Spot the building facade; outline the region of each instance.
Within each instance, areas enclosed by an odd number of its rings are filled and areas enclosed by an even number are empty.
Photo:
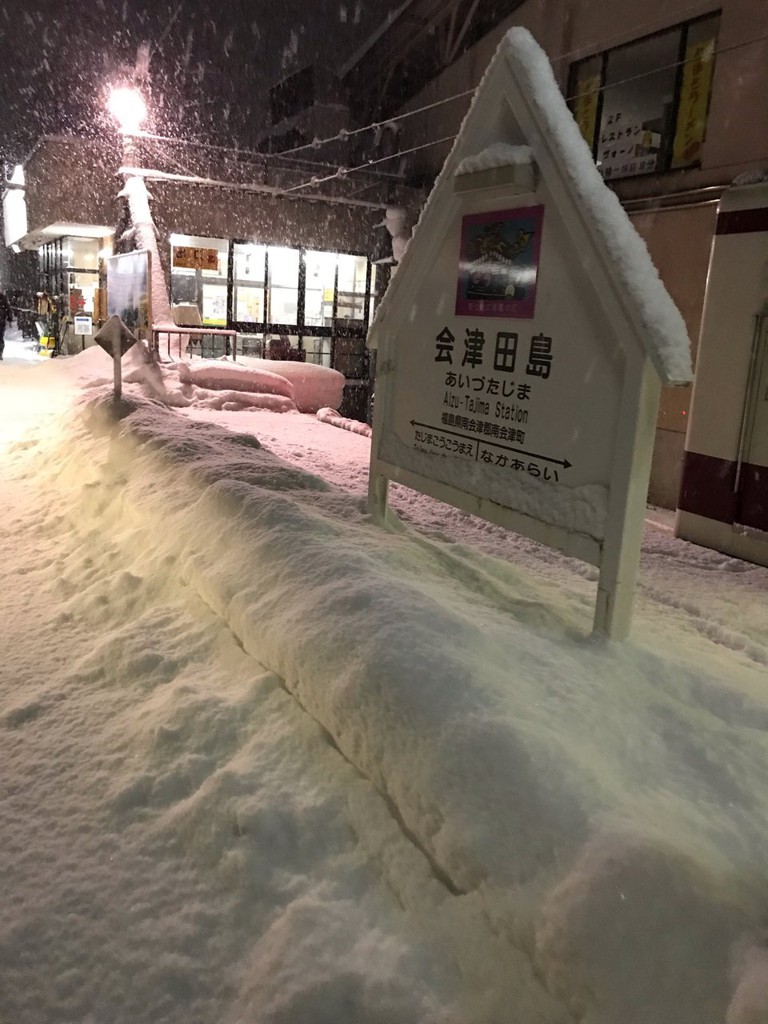
[[[734,182],[758,180],[768,165],[768,7],[763,0],[698,0],[684,5],[653,0],[585,3],[581,0],[509,0],[499,5],[479,5],[486,19],[481,24],[465,0],[438,5],[429,0],[405,2],[395,23],[374,38],[343,71],[355,88],[359,117],[390,118],[397,127],[399,149],[409,155],[412,182],[430,182],[440,169],[478,83],[506,30],[518,25],[528,28],[549,56],[559,84],[600,169],[647,244],[662,279],[686,320],[696,367],[700,335],[721,357],[707,359],[719,379],[699,389],[698,401],[692,406],[690,388],[664,389],[659,415],[649,497],[652,503],[675,510],[682,500],[687,513],[677,517],[680,534],[768,565],[768,459],[755,444],[749,472],[737,472],[740,430],[751,414],[757,432],[763,420],[750,413],[760,362],[752,347],[755,319],[765,312],[766,286],[761,296],[757,281],[768,281],[768,247],[761,213],[740,222],[733,274],[739,279],[739,265],[749,270],[750,288],[706,290],[713,244],[723,230],[720,204],[764,203],[755,196],[733,200]],[[716,474],[727,474],[732,501],[704,504],[700,496],[721,485]],[[694,461],[703,436],[715,461]],[[701,335],[704,316],[718,326],[718,337]],[[695,515],[705,519],[713,513],[721,517],[695,528]],[[728,438],[712,439],[726,419]],[[749,485],[749,501],[742,501],[738,491]],[[725,400],[730,406],[726,417],[716,407]],[[747,507],[749,526],[737,521]],[[491,7],[498,17],[489,28]]]
[[[375,258],[381,252],[382,212],[393,204],[417,214],[462,122],[474,91],[507,29],[519,25],[528,28],[550,58],[555,76],[599,168],[643,237],[664,283],[686,320],[700,387],[664,390],[659,414],[649,496],[651,503],[676,510],[680,535],[768,564],[768,472],[761,445],[745,441],[746,432],[762,430],[763,419],[753,408],[764,363],[759,341],[766,303],[760,282],[767,279],[763,200],[751,188],[768,166],[768,4],[761,0],[691,0],[684,5],[653,0],[494,0],[406,0],[337,73],[338,82],[303,73],[274,89],[272,117],[263,155],[195,149],[146,136],[131,157],[150,187],[171,302],[198,307],[203,323],[237,330],[247,351],[263,352],[273,334],[285,335],[306,358],[342,367],[351,381],[365,377],[365,337],[375,294],[385,283]],[[98,258],[115,236],[103,234],[114,224],[118,169],[125,160],[118,143],[47,139],[24,165],[28,222],[13,242],[23,248],[40,248],[50,290],[68,290],[88,311],[98,293]],[[750,279],[751,288],[707,288],[707,279],[722,274],[725,233],[731,235],[733,281]],[[215,262],[205,268],[182,266],[174,252],[191,247],[215,251]],[[755,201],[755,216],[740,219],[738,231],[725,230],[728,209]],[[334,111],[328,139],[315,139],[317,104]],[[732,499],[706,503],[702,496],[721,485],[726,477]],[[698,369],[699,338],[709,353]],[[355,132],[344,127],[347,109]],[[715,407],[727,401],[727,417]]]
[[[121,193],[127,163],[146,183],[171,310],[184,311],[178,322],[190,325],[189,308],[195,306],[201,326],[236,331],[240,353],[269,356],[277,339],[290,344],[290,356],[339,369],[347,378],[344,412],[365,419],[370,388],[369,365],[365,341],[377,290],[377,268],[371,257],[373,242],[393,191],[391,182],[369,176],[367,198],[354,198],[328,187],[321,195],[314,182],[325,167],[297,159],[277,162],[268,156],[240,154],[215,147],[192,150],[171,140],[135,138],[124,149],[119,139],[99,141],[62,137],[43,138],[16,177],[23,186],[6,192],[6,209],[23,199],[24,215],[12,209],[6,215],[6,241],[16,249],[39,251],[40,290],[57,313],[55,327],[63,352],[88,342],[71,334],[76,313],[104,320],[105,258],[136,246]],[[217,354],[224,342],[211,334],[208,354]]]

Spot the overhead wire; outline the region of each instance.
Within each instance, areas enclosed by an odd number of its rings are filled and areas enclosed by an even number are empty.
[[[408,149],[373,160],[368,161],[354,168],[340,168],[333,174],[320,178],[316,178],[304,183],[281,190],[279,194],[286,194],[300,190],[304,188],[318,185],[337,178],[343,178],[350,174],[363,170],[367,168],[426,148],[455,140],[455,134],[440,139],[417,145]]]
[[[473,95],[477,88],[471,88],[429,103],[412,110],[353,129],[342,129],[334,135],[282,151],[270,153],[254,150],[246,150],[193,140],[179,139],[142,132],[136,134],[139,138],[201,148],[254,159],[242,161],[247,164],[259,162],[265,167],[268,160],[290,158],[295,154],[310,149],[318,149],[329,143],[341,141],[366,132],[393,125],[451,102]],[[344,178],[348,175],[368,171],[377,176],[402,179],[402,175],[373,170],[381,164],[430,147],[454,141],[456,135],[450,135],[362,163],[354,167],[338,167],[334,173],[319,177],[314,174],[309,180],[282,190],[280,194],[288,194],[331,181]],[[612,89],[679,67],[685,63],[684,58],[604,85],[601,89]],[[714,49],[713,57],[768,40],[768,35],[764,35]],[[151,52],[155,52],[169,32],[181,8],[180,2],[173,12],[166,28]],[[562,53],[551,59],[552,63],[559,63],[583,51],[583,47]],[[328,167],[328,163],[301,158],[292,162]],[[566,95],[566,101],[572,101],[590,93],[589,89]],[[609,39],[600,54],[613,48]],[[692,12],[700,9],[693,6],[685,10]],[[737,162],[719,167],[738,166]],[[652,27],[640,25],[638,31]]]
[[[311,148],[318,148],[325,144],[336,141],[342,141],[347,137],[390,125],[458,99],[471,95],[476,91],[476,87],[472,88],[424,105],[418,108],[377,121],[356,129],[342,129],[336,134],[324,139],[315,139],[306,144],[279,152],[275,155],[284,156]],[[585,49],[583,47],[564,52],[551,59],[552,63],[559,63],[577,55]],[[613,49],[624,36],[616,35],[606,41],[602,51]],[[700,13],[700,5],[691,5],[677,13],[680,15]],[[644,23],[636,27],[641,35],[637,38],[643,38],[644,29],[652,31],[657,27],[652,23]],[[740,44],[734,44],[734,48],[740,45],[751,45],[753,39]],[[718,12],[712,11],[713,16]]]
[[[296,186],[291,187],[290,192],[322,183],[335,178],[341,178],[370,166],[401,156],[455,139],[453,135],[392,154],[375,161],[371,161],[353,168],[339,168],[336,173],[323,178],[311,180]],[[410,117],[440,105],[466,96],[477,91],[473,89],[443,99],[385,121],[378,122],[347,133],[349,135],[355,134]],[[633,75],[601,87],[602,89],[613,88],[682,66],[686,62],[684,58],[667,65],[663,65],[638,74]],[[768,40],[768,34],[713,50],[713,57]],[[567,101],[578,99],[581,95],[589,95],[588,89],[565,97]],[[566,53],[554,59],[561,61],[571,55]],[[324,141],[338,141],[338,135]],[[738,166],[734,164],[721,167]]]

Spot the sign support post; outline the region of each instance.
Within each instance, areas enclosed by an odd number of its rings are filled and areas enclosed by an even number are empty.
[[[138,340],[117,315],[112,315],[94,336],[94,341],[98,344],[112,357],[114,373],[114,396],[115,402],[120,402],[122,395],[122,357]]]
[[[594,634],[617,640],[624,639],[629,635],[645,518],[647,490],[660,389],[658,377],[646,361],[641,369],[639,383],[632,389],[625,385],[616,448],[617,455],[612,476],[611,494],[615,498],[610,504],[599,574],[593,629]]]
[[[112,343],[112,349],[114,372],[114,396],[115,402],[120,402],[122,395],[122,374],[121,370],[122,350],[121,339],[119,334],[115,332]]]

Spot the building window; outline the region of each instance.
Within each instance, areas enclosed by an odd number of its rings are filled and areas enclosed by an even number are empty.
[[[248,355],[295,359],[338,368],[349,378],[368,378],[368,356],[365,344],[368,326],[374,310],[375,269],[366,255],[263,244],[254,241],[231,240],[175,234],[171,235],[171,277],[173,312],[177,323],[234,329],[238,334],[238,351]],[[213,341],[206,351],[218,355],[216,345]]]
[[[569,93],[569,105],[605,179],[615,179],[700,165],[711,92],[719,17],[714,15],[684,24],[672,29],[585,59],[572,66]]]
[[[219,328],[227,325],[227,294],[229,241],[225,239],[173,234],[170,239],[171,247],[171,296],[173,305],[182,307],[197,306],[203,325]],[[189,325],[191,320],[184,320]]]

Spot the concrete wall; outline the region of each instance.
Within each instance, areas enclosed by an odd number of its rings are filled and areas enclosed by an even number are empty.
[[[702,315],[709,260],[717,208],[713,203],[676,210],[654,211],[633,216],[632,221],[639,234],[643,237],[661,277],[684,318],[692,344],[692,353],[695,360]],[[653,504],[669,508],[676,507],[682,476],[685,437],[690,412],[691,386],[662,389],[655,448],[650,480],[649,499]]]
[[[123,184],[117,172],[122,162],[121,151],[117,140],[50,139],[46,138],[25,165],[29,233],[53,223],[108,225],[115,224],[118,208],[117,195]]]
[[[383,212],[333,204],[236,192],[176,183],[150,182],[149,187],[153,197],[153,212],[156,224],[163,236],[178,233],[259,241],[266,244],[287,245],[368,252],[375,235],[375,225],[381,221]]]

